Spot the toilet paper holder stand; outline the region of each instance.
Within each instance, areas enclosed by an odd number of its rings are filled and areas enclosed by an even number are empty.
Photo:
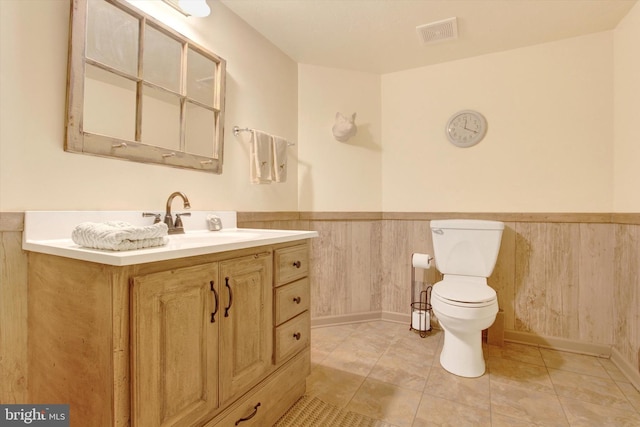
[[[423,268],[425,267],[416,267],[414,261],[415,258],[412,254],[411,271],[411,316],[410,331],[413,330],[419,332],[420,337],[425,338],[432,329],[430,320],[431,316],[431,296],[432,286],[428,285],[423,290],[421,285],[419,294],[417,294],[418,287],[416,279],[416,268]],[[426,268],[430,268],[432,257],[429,256],[429,263]],[[414,300],[418,295],[418,301]]]

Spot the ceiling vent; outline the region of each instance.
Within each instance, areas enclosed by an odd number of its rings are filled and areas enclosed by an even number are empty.
[[[416,30],[421,41],[426,44],[449,40],[454,40],[458,38],[457,25],[457,17],[453,17],[447,19],[422,25],[416,27]]]

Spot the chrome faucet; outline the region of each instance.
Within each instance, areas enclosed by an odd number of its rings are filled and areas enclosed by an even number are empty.
[[[184,193],[180,192],[173,192],[169,197],[166,204],[166,210],[164,222],[168,227],[168,234],[184,234],[184,229],[182,221],[181,216],[190,216],[190,213],[177,213],[176,216],[175,223],[171,212],[171,206],[172,202],[175,197],[180,196],[183,200],[183,205],[184,209],[188,209],[191,207],[189,201],[187,197]]]

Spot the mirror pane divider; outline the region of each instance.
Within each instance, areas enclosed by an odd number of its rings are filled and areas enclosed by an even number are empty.
[[[180,150],[185,152],[186,146],[186,105],[187,83],[187,77],[186,73],[187,67],[187,63],[188,43],[182,43],[181,58],[180,90],[181,94],[180,103]]]
[[[220,162],[220,173],[222,173],[222,166],[224,150],[223,142],[225,106],[226,86],[226,61],[222,60],[218,64],[216,72],[216,78],[219,83],[219,85],[215,87],[214,98],[214,106],[218,111],[215,115],[215,130],[216,134],[214,138],[214,151],[213,158]]]
[[[136,105],[135,128],[135,141],[139,142],[142,141],[142,126],[143,104],[143,86],[144,84],[142,78],[144,71],[144,63],[143,59],[144,55],[144,50],[145,42],[144,44],[146,19],[144,16],[139,19],[138,43],[137,68],[138,78],[136,86]]]

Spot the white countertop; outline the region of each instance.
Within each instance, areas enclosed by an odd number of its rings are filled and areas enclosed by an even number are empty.
[[[169,243],[165,246],[127,251],[114,251],[85,248],[74,243],[71,238],[71,233],[76,226],[82,222],[124,221],[136,225],[149,225],[153,223],[153,218],[143,217],[141,211],[26,211],[22,246],[24,250],[117,266],[124,266],[215,253],[306,239],[317,237],[318,233],[314,231],[259,229],[251,229],[237,228],[236,211],[193,211],[191,217],[183,217],[185,234],[169,235]],[[221,217],[223,227],[222,231],[209,231],[206,226],[206,218],[210,213]]]

